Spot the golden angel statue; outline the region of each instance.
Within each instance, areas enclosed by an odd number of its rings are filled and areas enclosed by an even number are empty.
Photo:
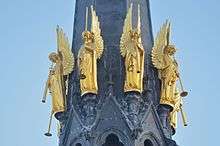
[[[162,83],[161,88],[161,94],[160,103],[163,104],[169,105],[174,108],[174,102],[176,86],[176,81],[180,79],[181,82],[179,74],[177,61],[174,58],[174,54],[176,53],[176,49],[174,45],[170,45],[169,43],[170,31],[170,23],[167,21],[162,27],[155,40],[154,45],[152,51],[152,61],[154,66],[158,69],[159,77]],[[187,91],[186,93],[185,91],[180,94],[183,96],[187,96]],[[181,86],[182,88],[182,83]]]
[[[69,44],[68,39],[65,35],[62,29],[58,26],[57,29],[57,43],[58,47],[57,49],[57,53],[50,53],[49,58],[52,63],[46,84],[46,85],[42,102],[45,102],[48,90],[48,88],[52,97],[52,106],[51,119],[53,114],[54,114],[56,118],[56,113],[60,113],[65,111],[66,99],[66,86],[68,75],[72,72],[74,65],[74,57]],[[50,136],[49,132],[48,133],[49,135],[46,136]]]
[[[175,133],[177,126],[177,122],[178,112],[181,112],[182,118],[184,125],[185,126],[187,126],[187,122],[186,115],[182,108],[183,103],[182,96],[181,98],[180,93],[178,89],[176,88],[173,101],[174,101],[174,106],[172,112],[170,114],[169,118],[171,127],[172,127],[174,133]]]
[[[178,66],[177,62],[174,60],[174,56],[173,55],[175,54],[176,50],[175,46],[171,45],[169,45],[169,39],[170,27],[170,23],[167,21],[162,27],[155,40],[153,49],[152,50],[152,59],[153,65],[157,68],[159,73],[159,77],[162,82],[161,89],[161,94],[160,103],[163,104],[169,105],[172,107],[174,107],[174,101],[173,101],[175,93],[176,85],[176,81],[177,81],[179,77]]]
[[[144,48],[142,44],[141,37],[141,27],[140,12],[140,8],[138,4],[138,18],[137,27],[136,29],[132,29],[132,3],[131,6],[128,10],[126,18],[124,22],[123,33],[121,37],[120,44],[120,52],[122,56],[125,60],[125,70],[126,76],[125,74],[124,92],[136,91],[137,92],[141,93],[143,90],[143,84],[144,64]]]
[[[98,90],[97,79],[97,59],[100,59],[103,53],[104,48],[103,41],[101,34],[100,24],[97,16],[95,11],[91,5],[91,12],[92,18],[91,27],[91,31],[87,31],[88,8],[86,8],[86,23],[85,30],[82,34],[83,44],[80,49],[79,51],[78,58],[78,64],[80,72],[80,84],[81,94],[82,96],[88,93],[97,94]]]
[[[68,76],[72,71],[74,66],[74,59],[73,54],[71,51],[71,49],[68,40],[63,31],[61,28],[57,27],[57,40],[58,48],[57,53],[54,53],[54,52],[49,55],[49,58],[52,63],[52,67],[49,74],[44,94],[43,102],[45,102],[47,94],[48,88],[50,92],[52,97],[52,103],[53,107],[52,111],[54,114],[58,112],[63,112],[65,109],[66,87],[66,83],[64,78],[68,78],[64,76]]]

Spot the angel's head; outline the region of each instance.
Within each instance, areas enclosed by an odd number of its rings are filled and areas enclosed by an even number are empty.
[[[82,34],[82,36],[84,43],[90,43],[94,41],[94,33],[93,33],[89,31],[84,31]]]
[[[49,60],[53,62],[54,63],[58,63],[60,59],[60,57],[57,53],[53,52],[54,53],[50,53],[49,56]]]
[[[137,29],[134,29],[129,32],[130,34],[131,40],[138,40],[140,38],[140,34]]]
[[[176,53],[176,49],[174,45],[167,45],[164,49],[164,53],[170,55],[174,55]]]

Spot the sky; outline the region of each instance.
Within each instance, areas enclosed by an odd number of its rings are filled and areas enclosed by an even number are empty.
[[[57,24],[63,27],[71,41],[72,36],[75,0],[67,0],[63,1],[59,0],[37,0],[33,1],[27,0],[0,0],[0,65],[0,74],[1,78],[0,82],[1,100],[0,120],[1,130],[0,134],[1,146],[54,146],[58,145],[56,134],[56,123],[54,119],[52,128],[53,137],[48,138],[43,135],[47,128],[50,108],[50,101],[45,105],[40,102],[42,96],[44,84],[47,77],[48,70],[50,63],[48,60],[48,54],[56,49],[56,36],[55,29]],[[220,129],[219,124],[220,118],[219,114],[220,92],[220,88],[219,84],[220,80],[220,61],[219,57],[220,51],[219,44],[220,40],[219,33],[220,19],[219,0],[185,0],[181,1],[173,0],[151,0],[151,12],[154,35],[167,18],[171,20],[172,24],[172,42],[177,46],[178,50],[176,57],[180,65],[180,70],[184,86],[189,92],[189,96],[184,99],[184,108],[187,114],[189,126],[184,128],[180,118],[176,135],[173,138],[182,146],[208,146],[217,145]]]

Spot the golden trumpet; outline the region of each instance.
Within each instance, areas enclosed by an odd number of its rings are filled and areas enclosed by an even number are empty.
[[[182,92],[180,94],[181,97],[186,97],[188,94],[188,92],[184,90],[181,78],[179,76],[180,87],[181,85],[181,90]]]
[[[47,80],[46,83],[43,96],[42,101],[42,103],[45,103],[46,101],[46,99],[48,91],[49,83],[49,79],[53,71],[53,62],[51,66],[49,69],[49,75]],[[51,92],[49,89],[49,94]]]
[[[42,103],[45,103],[46,101],[47,92],[48,88],[48,82],[47,80],[46,84],[43,96],[42,101]]]
[[[182,104],[180,106],[180,110],[183,122],[184,126],[185,126],[189,125],[187,123],[186,113],[183,111]]]

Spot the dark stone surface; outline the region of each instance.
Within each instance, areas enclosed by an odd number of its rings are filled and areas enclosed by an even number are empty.
[[[175,141],[170,139],[166,139],[166,145],[169,146],[178,146]]]
[[[79,105],[81,110],[79,110],[80,113],[79,114],[82,121],[85,125],[92,125],[95,121],[97,113],[97,109],[98,99],[96,94],[93,94],[89,93],[87,94],[86,94],[81,97],[82,99],[80,104]]]
[[[163,128],[165,136],[170,139],[173,137],[171,137],[172,135],[172,129],[170,125],[169,116],[170,112],[174,109],[170,106],[168,105],[159,105],[158,110],[158,114],[160,118]]]
[[[99,18],[102,31],[102,35],[104,40],[105,48],[102,58],[98,62],[97,67],[98,65],[98,84],[99,88],[98,95],[90,94],[81,97],[80,93],[79,78],[79,73],[78,68],[75,68],[69,78],[69,83],[67,101],[67,111],[63,117],[62,126],[59,144],[61,146],[74,146],[79,143],[83,146],[102,146],[111,145],[107,139],[109,135],[115,135],[116,141],[118,145],[131,146],[144,146],[145,141],[148,140],[155,146],[162,146],[171,145],[173,141],[167,137],[167,133],[164,130],[164,123],[159,116],[160,115],[164,116],[164,114],[158,114],[157,109],[159,104],[160,88],[160,83],[156,71],[151,62],[151,49],[153,45],[153,39],[149,5],[149,0],[76,0],[72,47],[72,51],[77,59],[79,49],[82,44],[82,40],[81,35],[84,30],[85,20],[85,9],[91,5],[93,5]],[[136,26],[137,12],[137,4],[140,4],[141,8],[141,19],[142,39],[145,50],[144,90],[142,94],[135,92],[124,93],[123,89],[124,83],[124,77],[125,73],[124,68],[124,62],[120,54],[119,42],[122,32],[124,20],[129,6],[132,1],[133,5],[133,25]],[[89,16],[89,27],[91,23],[91,20]],[[75,66],[77,66],[77,60]]]

